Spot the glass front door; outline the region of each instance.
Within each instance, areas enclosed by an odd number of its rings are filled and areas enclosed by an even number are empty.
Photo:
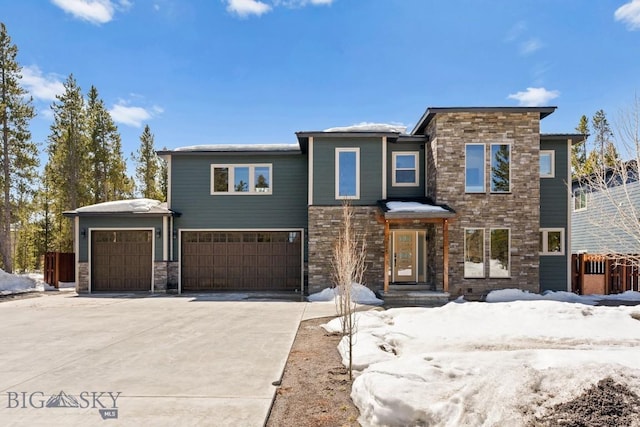
[[[416,231],[393,231],[393,282],[417,282],[417,256],[416,245],[417,235]]]

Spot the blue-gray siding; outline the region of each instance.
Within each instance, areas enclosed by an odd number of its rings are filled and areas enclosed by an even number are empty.
[[[150,216],[141,215],[139,218],[131,217],[117,217],[111,216],[91,217],[80,217],[79,226],[81,230],[85,229],[87,231],[86,236],[79,235],[79,262],[88,262],[88,250],[90,242],[89,229],[96,228],[125,229],[146,229],[153,228],[154,244],[154,261],[162,261],[162,237],[158,237],[156,230],[162,230],[162,217]]]
[[[346,138],[334,139],[316,137],[313,144],[313,205],[341,205],[344,201],[335,199],[335,149],[339,147],[344,148],[360,148],[360,199],[349,201],[353,205],[373,205],[382,198],[382,138]]]
[[[540,255],[540,290],[560,290],[564,291],[568,290],[569,281],[568,272],[568,265],[570,257],[569,242],[568,203],[570,202],[568,184],[568,140],[556,139],[547,140],[541,139],[541,150],[555,150],[555,176],[551,178],[540,178],[540,228],[563,228],[565,232],[565,255]]]

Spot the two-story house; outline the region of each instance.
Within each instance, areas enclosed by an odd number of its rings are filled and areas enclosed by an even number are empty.
[[[419,286],[455,296],[480,297],[492,289],[515,288],[532,291],[570,289],[569,237],[570,223],[570,145],[581,140],[579,134],[540,135],[540,120],[552,113],[556,107],[473,107],[469,108],[428,108],[410,134],[383,128],[368,130],[339,129],[297,132],[297,143],[284,145],[214,145],[185,147],[158,152],[168,162],[169,188],[167,204],[137,201],[145,207],[125,202],[89,206],[66,214],[74,219],[77,261],[78,291],[163,291],[174,288],[179,292],[229,290],[284,290],[313,293],[331,285],[331,254],[342,213],[342,204],[347,202],[354,208],[356,228],[367,237],[366,285],[383,294],[395,285]]]

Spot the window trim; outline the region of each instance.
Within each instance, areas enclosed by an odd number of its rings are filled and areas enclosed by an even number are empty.
[[[217,195],[269,195],[273,195],[273,165],[270,163],[250,163],[244,164],[230,163],[228,164],[211,164],[210,173],[211,173],[210,182],[210,195]],[[234,187],[235,173],[235,168],[249,168],[249,174],[248,191],[235,191]],[[267,167],[269,170],[269,174],[268,178],[269,186],[268,191],[256,191],[255,182],[255,169],[261,167]],[[215,191],[215,168],[228,168],[228,178],[227,191]]]
[[[465,188],[465,193],[476,194],[486,193],[486,143],[465,143],[465,158],[464,162],[465,176],[464,184]],[[470,191],[467,185],[467,179],[468,165],[467,167],[468,154],[467,149],[471,146],[480,146],[483,148],[482,171],[482,177],[481,175],[482,183],[482,189],[477,191]]]
[[[539,255],[544,256],[565,256],[565,228],[540,228],[540,233],[542,233],[542,251],[539,252]],[[551,232],[560,232],[560,252],[552,252],[548,251],[548,234]]]
[[[486,278],[486,268],[485,264],[486,260],[486,244],[485,239],[486,239],[484,227],[465,227],[463,230],[463,277],[466,279],[481,279]],[[467,275],[466,267],[467,253],[467,243],[466,245],[467,231],[470,230],[481,230],[482,234],[482,275],[474,276]]]
[[[360,147],[336,147],[335,150],[335,200],[360,200]],[[351,196],[340,196],[340,153],[345,152],[353,152],[356,156],[355,163],[356,161],[355,180],[356,178],[355,187],[355,195]]]
[[[540,172],[540,178],[555,178],[555,150],[541,150],[540,153],[540,161],[542,158],[542,156],[547,154],[550,155],[550,173],[548,174],[542,174],[542,172]]]
[[[577,212],[586,210],[588,207],[588,193],[581,188],[577,188],[577,189],[573,191],[573,196],[572,207],[573,211]],[[584,196],[584,206],[582,206],[578,208],[576,208],[576,200],[577,202],[579,196]]]
[[[508,194],[512,193],[512,181],[511,177],[512,161],[512,144],[508,142],[503,143],[497,142],[495,143],[491,143],[489,149],[490,158],[489,171],[489,190],[491,194]],[[509,175],[508,179],[509,187],[508,191],[498,191],[492,189],[493,177],[493,146],[507,146],[509,153],[509,163],[508,161],[509,169]]]
[[[420,187],[419,163],[420,157],[420,151],[392,151],[392,186],[397,187]],[[414,182],[397,182],[396,178],[396,172],[404,170],[411,171],[415,171],[415,178]],[[396,162],[397,156],[408,156],[410,155],[414,157],[414,168],[398,168]]]
[[[511,253],[512,249],[511,244],[511,229],[507,227],[491,227],[489,234],[489,278],[506,279],[511,278]],[[491,235],[494,230],[507,230],[508,234],[508,259],[507,266],[508,276],[500,276],[492,275],[491,269],[492,251],[492,244]]]

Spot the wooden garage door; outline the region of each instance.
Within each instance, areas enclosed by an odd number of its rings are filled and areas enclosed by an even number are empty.
[[[181,283],[183,291],[223,290],[228,291],[249,291],[292,290],[301,289],[301,235],[300,231],[257,232],[184,231],[182,235]]]
[[[91,291],[110,291],[114,292],[129,291],[147,291],[151,290],[152,270],[152,236],[151,231],[129,230],[121,230],[117,231],[91,231]]]

